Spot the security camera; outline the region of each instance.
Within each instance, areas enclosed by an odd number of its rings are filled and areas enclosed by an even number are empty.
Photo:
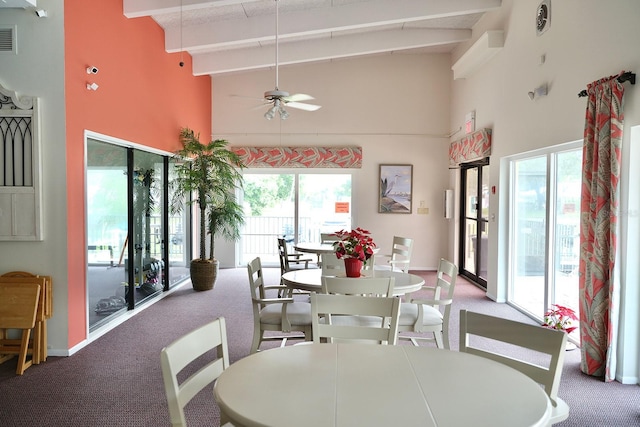
[[[37,17],[42,18],[46,18],[48,15],[47,11],[43,9],[37,9],[33,12],[35,13]]]
[[[535,96],[535,92],[534,91],[530,91],[529,93],[528,91],[528,95],[531,101],[532,100],[533,100]]]
[[[87,74],[96,74],[100,71],[99,70],[97,67],[89,66],[91,67],[87,67],[86,70]]]

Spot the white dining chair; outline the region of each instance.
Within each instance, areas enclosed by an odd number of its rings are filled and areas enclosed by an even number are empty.
[[[449,319],[454,296],[454,292],[458,271],[458,267],[446,259],[440,259],[436,278],[436,282],[434,286],[425,285],[420,289],[431,293],[431,298],[410,298],[408,302],[403,302],[400,309],[399,332],[399,339],[409,339],[417,347],[421,341],[435,341],[437,347],[443,349],[450,349],[449,338]],[[411,335],[403,335],[402,331],[412,333]]]
[[[323,276],[337,276],[345,274],[345,269],[344,260],[338,259],[335,253],[324,253],[320,255],[320,262]]]
[[[355,278],[339,277],[323,276],[321,279],[321,292],[325,294],[332,294],[355,295],[368,296],[389,297],[393,296],[395,281],[395,277],[367,277]]]
[[[320,294],[314,293],[310,295],[312,310],[312,320],[313,340],[314,344],[320,343],[323,339],[330,343],[339,342],[373,343],[395,345],[397,341],[397,326],[399,311],[400,299],[396,297],[375,297],[355,295],[327,294]],[[367,322],[349,321],[362,316],[377,318],[378,322]]]
[[[281,275],[287,272],[294,270],[309,269],[310,267],[309,263],[313,261],[311,258],[305,257],[303,258],[304,254],[298,253],[289,253],[288,250],[287,244],[284,238],[277,238]],[[303,294],[307,294],[307,292],[303,292],[296,290],[295,293]],[[281,292],[277,296],[283,296]]]
[[[460,310],[460,351],[487,358],[509,366],[523,373],[542,385],[552,404],[551,424],[556,424],[568,418],[570,409],[566,402],[558,397],[558,393],[566,349],[567,336],[565,332],[469,311]],[[514,356],[507,346],[501,347],[495,343],[500,342],[531,350],[531,359],[525,360]],[[471,337],[480,337],[492,339],[491,344],[481,345],[483,343],[471,344]]]
[[[333,244],[333,242],[340,240],[338,236],[337,236],[333,233],[321,233],[320,242],[320,243],[325,244]]]
[[[229,367],[229,359],[225,319],[220,317],[215,320],[204,325],[188,333],[170,344],[161,350],[161,367],[172,426],[186,426],[184,410],[185,405],[202,390],[218,378],[223,371]],[[180,382],[181,372],[194,361],[212,350],[215,350],[215,356],[201,368]],[[220,425],[225,425],[228,421],[225,415],[221,413],[220,418]]]
[[[288,339],[300,339],[311,340],[311,307],[309,302],[297,301],[290,295],[290,289],[281,284],[268,286],[265,285],[260,257],[256,257],[247,266],[253,310],[254,326],[254,333],[250,353],[255,353],[263,341],[281,340],[283,347]],[[265,336],[265,331],[276,331],[286,333],[293,331],[300,331],[304,335],[275,335]],[[270,298],[268,292],[278,293]],[[289,295],[289,297],[282,296]]]
[[[408,273],[409,269],[413,247],[413,239],[399,236],[394,236],[392,244],[392,249],[390,254],[383,255],[381,256],[390,258],[387,262],[388,266],[391,270],[396,270]]]
[[[322,286],[321,294],[344,296],[356,296],[373,299],[392,297],[395,281],[393,277],[375,277],[358,278],[323,276],[321,280]],[[389,316],[371,315],[364,313],[339,313],[319,313],[317,320],[322,324],[329,324],[347,334],[352,334],[349,339],[356,339],[365,329],[382,329],[391,328],[396,331],[394,335],[394,344],[397,339],[397,320],[394,313],[392,320]],[[313,313],[313,302],[312,304],[312,322],[317,318]],[[346,300],[346,304],[356,300]],[[343,339],[345,337],[333,337]],[[396,325],[391,325],[392,321]],[[370,304],[379,304],[374,302]]]

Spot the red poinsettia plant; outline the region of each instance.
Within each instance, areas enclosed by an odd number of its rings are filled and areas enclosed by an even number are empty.
[[[338,259],[347,258],[352,258],[364,261],[368,260],[373,255],[376,245],[371,237],[369,231],[363,229],[358,227],[354,230],[348,231],[342,230],[333,234],[339,238],[339,240],[333,243],[336,255]]]
[[[579,320],[573,309],[557,304],[553,304],[551,309],[546,312],[544,316],[544,323],[541,325],[547,328],[561,330],[570,333],[575,330],[578,326],[572,326],[572,322]]]

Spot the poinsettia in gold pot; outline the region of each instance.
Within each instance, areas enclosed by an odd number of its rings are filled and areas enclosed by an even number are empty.
[[[171,182],[172,195],[171,202],[173,212],[179,212],[186,203],[197,204],[199,211],[199,257],[191,261],[190,270],[192,285],[195,290],[208,290],[213,288],[218,270],[218,262],[215,258],[214,241],[216,234],[234,241],[240,237],[240,229],[244,222],[244,216],[242,206],[236,202],[235,190],[242,187],[243,179],[240,170],[245,167],[239,156],[227,148],[228,140],[214,140],[205,145],[199,142],[199,134],[188,128],[182,128],[180,135],[180,141],[183,147],[174,154],[177,160],[175,168],[176,177]],[[210,236],[210,246],[209,257],[206,253],[206,236],[208,232]],[[192,193],[192,198],[186,197]]]
[[[369,231],[358,227],[354,230],[348,231],[342,230],[333,234],[340,239],[333,243],[336,255],[338,259],[343,259],[345,263],[346,277],[360,277],[363,264],[373,256],[376,245],[371,236]]]

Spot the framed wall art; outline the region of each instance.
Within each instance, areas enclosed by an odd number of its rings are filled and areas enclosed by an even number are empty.
[[[395,213],[410,214],[412,211],[412,165],[408,164],[401,165],[393,164],[380,164],[379,199],[379,213]]]

